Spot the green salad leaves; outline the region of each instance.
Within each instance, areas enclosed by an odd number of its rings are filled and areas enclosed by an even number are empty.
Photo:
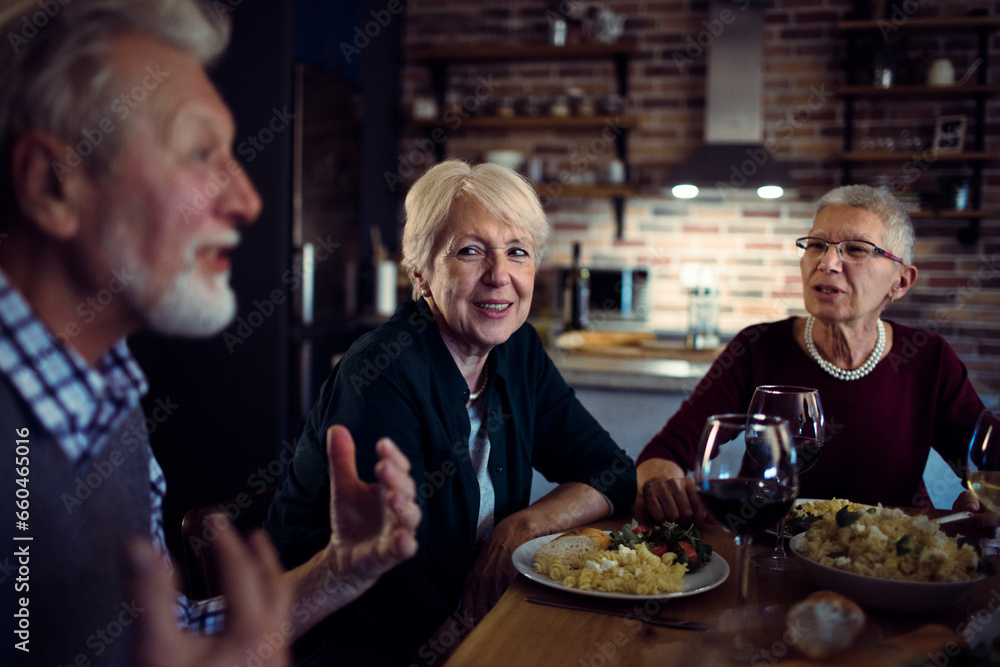
[[[640,543],[644,543],[649,551],[658,557],[668,552],[676,554],[678,562],[687,565],[689,574],[707,565],[711,557],[712,547],[703,541],[698,530],[692,524],[685,527],[669,521],[650,527],[633,523],[624,525],[621,531],[611,531],[611,544],[609,549],[616,550],[621,544],[633,550]]]

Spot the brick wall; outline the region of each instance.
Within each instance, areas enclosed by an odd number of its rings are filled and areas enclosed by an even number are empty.
[[[651,268],[650,326],[680,332],[687,324],[687,300],[679,279],[686,264],[710,263],[718,277],[721,328],[726,335],[755,322],[802,313],[800,276],[792,240],[809,228],[815,199],[841,182],[841,166],[833,156],[842,148],[844,110],[833,88],[844,83],[845,38],[835,24],[853,8],[854,0],[770,0],[765,3],[763,133],[767,147],[790,171],[798,187],[792,199],[769,202],[730,192],[702,203],[674,200],[662,186],[667,175],[703,138],[705,60],[697,45],[711,42],[706,2],[605,0],[600,4],[626,17],[624,38],[639,46],[631,63],[626,113],[638,118],[629,135],[630,178],[638,193],[627,202],[622,236],[617,238],[611,203],[602,200],[554,199],[547,206],[554,229],[547,262],[550,267],[569,264],[571,243],[582,242],[584,260],[596,266],[641,265]],[[979,242],[963,245],[956,237],[967,221],[916,219],[918,285],[885,312],[887,317],[938,331],[948,339],[965,362],[986,402],[997,405],[1000,393],[1000,219],[982,221]],[[545,0],[409,0],[404,48],[458,44],[543,43],[549,30]],[[506,98],[548,101],[573,87],[598,100],[616,91],[611,63],[527,63],[453,66],[449,84],[482,113]],[[511,148],[542,157],[548,170],[561,176],[601,170],[614,155],[614,147],[595,131],[462,131],[449,131],[448,155],[478,160],[486,149]],[[888,105],[861,101],[856,108],[857,141],[869,143],[891,139],[901,146],[918,138],[923,149],[929,146],[936,115],[959,113],[972,117],[972,104],[912,101]],[[930,57],[947,55],[960,77],[975,59],[975,39],[958,34],[945,36],[916,35],[896,49],[905,56],[897,68],[897,83],[921,83]],[[853,182],[883,184],[908,201],[937,188],[938,179],[958,172],[928,163],[884,163],[854,170]],[[903,23],[911,16],[944,16],[981,8],[996,16],[1000,0],[960,3],[929,0],[907,0],[894,20]],[[400,150],[400,174],[413,178],[431,162],[421,130],[406,130]],[[432,95],[427,69],[408,62],[404,67],[401,113],[408,118],[415,97]],[[990,163],[984,173],[983,207],[1000,211],[1000,164]],[[990,100],[986,112],[986,150],[1000,151],[1000,100]],[[990,36],[989,83],[1000,83],[1000,31]],[[543,314],[551,301],[550,271],[541,273],[537,311]],[[565,11],[592,4],[566,0],[554,5]]]

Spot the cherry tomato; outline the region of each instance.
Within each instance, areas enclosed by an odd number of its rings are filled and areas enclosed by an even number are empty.
[[[678,541],[677,546],[687,557],[690,563],[694,565],[698,563],[698,554],[697,552],[691,543],[684,541]]]
[[[665,545],[659,545],[649,550],[653,556],[661,557],[665,554],[670,550],[668,545],[664,544]]]

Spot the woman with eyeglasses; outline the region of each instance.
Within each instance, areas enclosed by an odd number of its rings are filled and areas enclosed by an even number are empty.
[[[750,326],[736,335],[680,408],[646,446],[638,458],[638,500],[653,520],[702,520],[707,516],[685,471],[692,469],[698,436],[706,417],[716,413],[745,413],[757,385],[792,385],[818,388],[826,420],[826,439],[819,461],[800,480],[800,497],[845,498],[861,503],[909,506],[930,504],[921,478],[932,447],[949,463],[961,466],[972,429],[984,405],[969,382],[966,368],[938,332],[958,315],[958,307],[938,311],[939,318],[913,327],[882,319],[884,309],[912,288],[918,273],[912,262],[914,231],[907,212],[891,195],[865,185],[837,187],[820,199],[809,234],[795,241],[799,253],[806,316]]]

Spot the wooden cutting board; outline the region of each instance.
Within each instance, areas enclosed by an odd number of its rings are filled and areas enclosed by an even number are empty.
[[[556,344],[561,350],[574,354],[611,357],[684,360],[695,363],[711,363],[721,351],[723,347],[699,350],[687,348],[678,342],[657,339],[656,334],[645,332],[601,332],[580,331],[563,333],[556,339]]]

